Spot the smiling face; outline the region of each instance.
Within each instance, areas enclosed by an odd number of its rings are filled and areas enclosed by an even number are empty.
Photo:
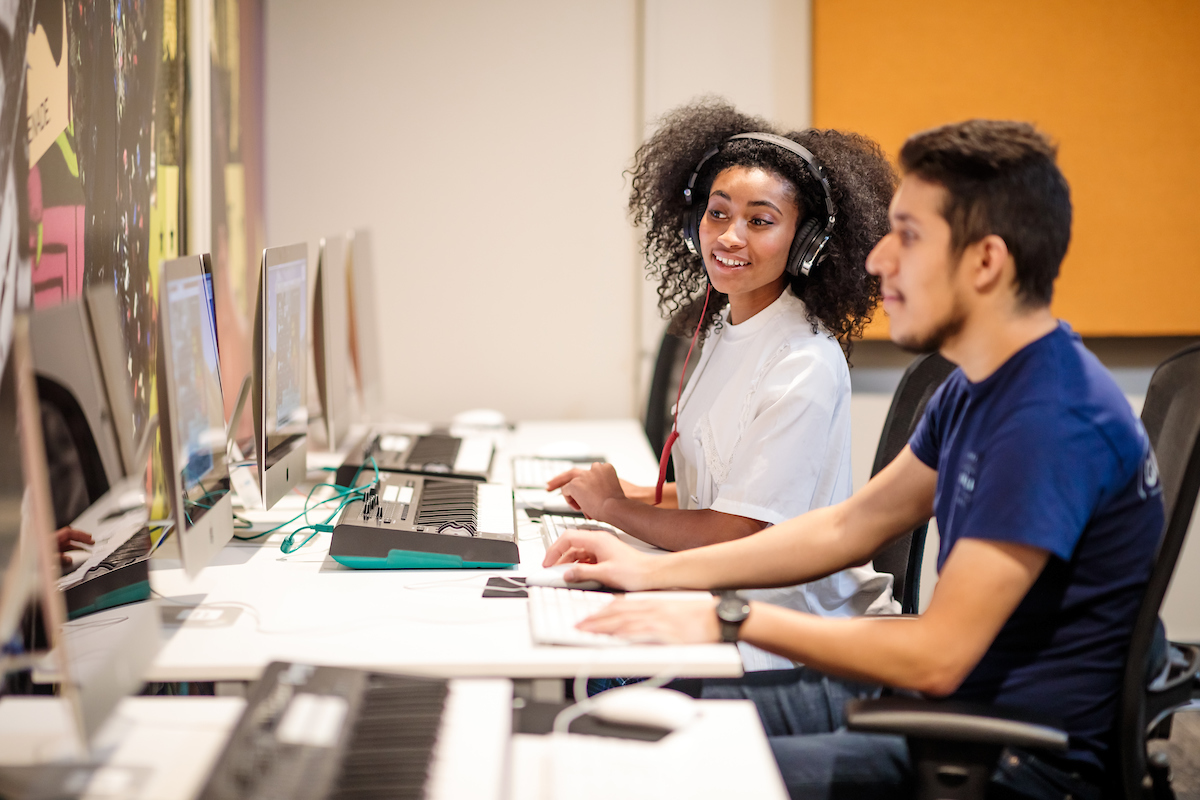
[[[799,221],[799,211],[792,186],[774,174],[758,167],[733,166],[721,171],[714,180],[710,191],[707,208],[699,228],[700,242],[704,261],[713,288],[729,296],[731,324],[739,324],[767,307],[779,297],[786,284],[785,268],[789,252]]]
[[[884,309],[889,317],[891,339],[901,347],[914,352],[934,352],[962,330],[967,318],[966,270],[958,269],[960,259],[952,252],[950,226],[942,214],[945,190],[940,186],[910,175],[904,178],[892,201],[889,211],[891,229],[879,242],[867,258],[867,271],[880,278]]]

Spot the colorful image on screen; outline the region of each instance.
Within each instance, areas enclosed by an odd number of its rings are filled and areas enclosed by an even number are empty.
[[[277,431],[281,431],[294,422],[306,422],[307,415],[305,389],[306,332],[305,327],[307,294],[306,261],[297,261],[269,267],[267,277],[267,317],[266,378],[269,390],[268,396],[274,398],[273,422]]]
[[[170,281],[168,287],[171,321],[171,350],[177,402],[172,412],[181,450],[181,476],[185,492],[196,486],[213,471],[215,454],[223,453],[225,434],[217,348],[214,332],[211,301],[211,286],[203,275]]]

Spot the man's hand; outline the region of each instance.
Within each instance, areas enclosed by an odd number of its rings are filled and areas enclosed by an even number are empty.
[[[594,580],[613,588],[635,591],[662,587],[653,584],[652,570],[668,557],[641,553],[604,531],[568,529],[549,549],[543,562],[543,568],[563,563],[576,563],[562,577],[568,582]]]
[[[585,631],[608,634],[636,641],[649,641],[672,644],[716,643],[720,641],[720,629],[715,609],[716,603],[716,597],[711,602],[702,600],[695,601],[636,599],[617,599],[597,613],[580,622],[577,627]]]
[[[95,541],[90,534],[80,531],[69,526],[65,526],[57,531],[55,535],[60,556],[60,561],[63,566],[69,566],[71,562],[70,558],[65,555],[67,551],[81,549],[78,544],[93,545]]]

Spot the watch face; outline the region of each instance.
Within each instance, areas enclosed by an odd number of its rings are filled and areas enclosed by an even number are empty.
[[[717,614],[720,620],[727,622],[739,623],[745,620],[749,612],[749,604],[737,594],[731,592],[723,595],[717,607]]]

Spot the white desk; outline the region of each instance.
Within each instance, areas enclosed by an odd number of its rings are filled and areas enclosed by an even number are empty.
[[[357,571],[342,567],[327,556],[330,534],[320,534],[296,554],[285,555],[277,548],[283,534],[274,534],[257,543],[232,543],[193,581],[170,560],[154,560],[151,585],[160,594],[168,621],[182,605],[199,606],[201,614],[164,627],[164,645],[145,678],[151,681],[247,681],[256,679],[268,662],[282,660],[444,676],[571,677],[582,671],[593,677],[652,675],[667,670],[692,677],[728,677],[741,675],[741,660],[732,645],[661,646],[653,645],[605,648],[534,646],[529,635],[525,599],[481,597],[487,578],[538,568],[544,553],[539,525],[525,521],[519,526],[521,567],[515,570]],[[573,439],[602,454],[632,481],[651,482],[658,476],[655,460],[636,421],[524,424],[503,437],[495,460],[494,481],[508,480],[511,455],[535,453],[550,443]],[[78,621],[89,627],[122,617],[118,607]],[[293,493],[286,505],[301,502]]]
[[[204,697],[182,698],[145,697],[124,699],[96,737],[89,758],[72,759],[75,752],[68,708],[58,697],[11,697],[0,700],[0,767],[80,763],[99,768],[89,779],[83,800],[188,800],[199,794],[245,707],[244,699]],[[506,679],[451,681],[427,789],[430,800],[501,800],[506,776],[512,716],[512,686]]]
[[[91,780],[83,798],[122,798],[128,800],[187,800],[197,794],[246,704],[241,698],[132,698],[122,701],[94,741],[89,763],[104,766]],[[77,754],[67,705],[55,697],[7,697],[0,701],[0,766],[8,767],[69,762]]]
[[[546,800],[661,800],[665,798],[756,798],[766,800],[788,796],[753,703],[745,700],[700,700],[700,714],[693,723],[655,743],[576,735],[554,737],[518,734],[512,737],[510,798],[538,798]]]
[[[721,799],[732,797],[785,798],[786,793],[752,703],[748,701],[702,701],[697,721],[654,744],[576,735],[563,737],[510,735],[511,691],[506,681],[452,681],[442,731],[434,757],[428,795],[435,800],[563,799],[692,797]],[[83,800],[189,800],[199,793],[246,703],[239,698],[145,698],[125,699],[94,742],[92,762],[103,766],[92,778]],[[60,762],[71,757],[70,728],[66,707],[55,697],[11,697],[0,700],[0,767]],[[578,764],[605,778],[599,782]]]

